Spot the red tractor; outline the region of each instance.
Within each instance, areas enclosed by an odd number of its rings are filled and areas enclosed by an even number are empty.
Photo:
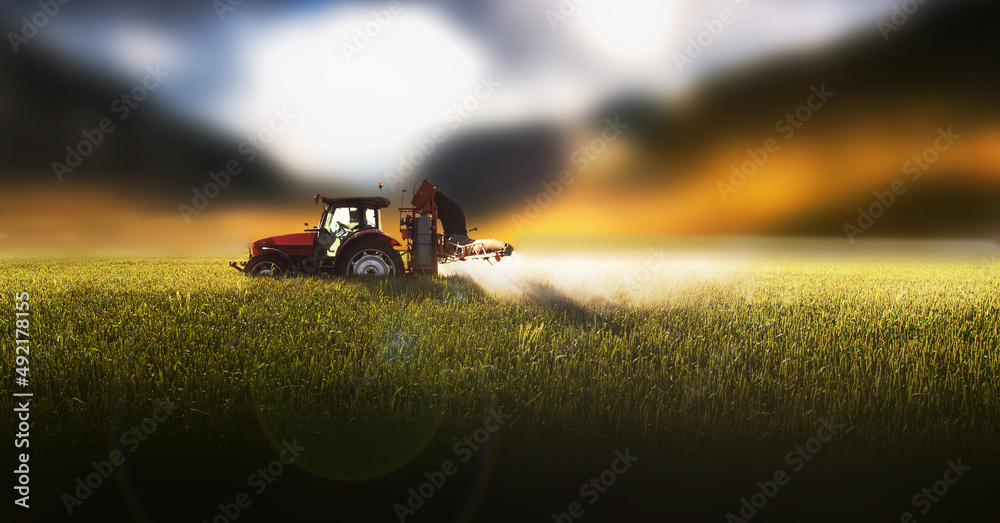
[[[469,238],[464,213],[456,202],[425,180],[413,196],[411,208],[401,208],[400,230],[405,246],[381,230],[381,210],[392,204],[384,197],[361,197],[327,198],[316,195],[315,203],[322,201],[325,207],[318,226],[299,233],[270,237],[251,243],[249,260],[241,263],[231,262],[232,267],[251,276],[284,274],[288,273],[389,276],[404,274],[437,274],[439,264],[471,259],[500,260],[513,252],[509,244],[492,239],[476,241]],[[437,227],[440,220],[444,232]]]

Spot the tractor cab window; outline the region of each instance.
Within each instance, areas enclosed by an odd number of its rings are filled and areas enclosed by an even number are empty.
[[[326,221],[322,227],[339,238],[345,237],[358,230],[377,227],[377,218],[375,209],[355,207],[339,207],[326,214]]]
[[[368,228],[377,228],[379,224],[378,223],[378,219],[377,210],[369,208],[364,209],[365,227]]]
[[[350,211],[350,216],[351,222],[357,230],[367,229],[368,228],[375,228],[377,225],[375,211],[374,209],[364,208],[352,208]]]
[[[347,238],[359,231],[366,229],[377,228],[379,224],[379,217],[377,209],[360,206],[345,206],[341,207],[329,208],[323,216],[317,240],[320,250],[316,256],[321,257],[325,256],[334,257]]]
[[[323,228],[332,233],[338,236],[340,236],[346,231],[352,228],[350,221],[350,208],[337,208],[328,213],[326,223],[323,224]]]

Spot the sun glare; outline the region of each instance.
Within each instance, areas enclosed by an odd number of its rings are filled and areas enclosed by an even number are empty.
[[[273,146],[274,158],[293,174],[313,178],[362,173],[378,173],[392,165],[399,151],[405,151],[423,133],[443,124],[443,116],[455,102],[471,94],[485,69],[484,55],[454,24],[435,11],[408,4],[395,14],[351,7],[335,9],[326,16],[294,21],[261,39],[247,56],[253,73],[251,94],[233,106],[233,111],[256,117],[258,127],[274,105],[286,106],[295,117],[293,124]]]

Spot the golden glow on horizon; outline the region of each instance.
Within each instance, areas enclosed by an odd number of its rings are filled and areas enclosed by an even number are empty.
[[[526,212],[523,200],[491,216],[476,216],[476,209],[466,209],[480,237],[500,238],[517,246],[520,235],[762,235],[794,223],[818,209],[844,208],[844,221],[854,218],[856,202],[870,200],[873,191],[886,189],[895,179],[906,179],[901,168],[909,158],[935,143],[937,125],[910,117],[901,129],[900,122],[887,119],[879,126],[831,130],[817,127],[816,134],[803,133],[784,143],[750,179],[724,202],[715,184],[728,180],[731,166],[747,160],[746,147],[762,143],[766,137],[739,137],[715,144],[711,153],[677,171],[676,165],[651,165],[641,181],[636,181],[642,153],[634,143],[615,143],[538,215],[518,231],[511,215]],[[112,189],[77,184],[55,192],[50,187],[26,185],[0,195],[0,233],[6,234],[0,245],[1,256],[44,254],[86,254],[213,255],[241,253],[249,241],[277,234],[300,232],[304,221],[314,223],[320,212],[306,195],[300,204],[280,208],[246,204],[236,207],[238,198],[214,202],[187,225],[172,202],[149,202],[126,197]],[[962,136],[918,182],[906,181],[908,187],[942,184],[990,188],[1000,184],[1000,126],[984,128],[958,122],[953,126]],[[541,189],[540,185],[530,189],[526,196],[536,196]],[[830,230],[831,237],[841,233],[838,225]],[[399,237],[394,227],[388,227],[388,234]]]

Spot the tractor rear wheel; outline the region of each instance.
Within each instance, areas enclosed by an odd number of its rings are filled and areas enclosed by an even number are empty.
[[[282,257],[273,253],[264,253],[252,258],[247,264],[245,268],[245,273],[251,276],[277,276],[287,274],[290,270],[290,264]]]
[[[338,255],[337,272],[343,276],[397,276],[404,274],[404,266],[402,258],[398,252],[383,243],[371,241],[363,241],[350,245]]]

